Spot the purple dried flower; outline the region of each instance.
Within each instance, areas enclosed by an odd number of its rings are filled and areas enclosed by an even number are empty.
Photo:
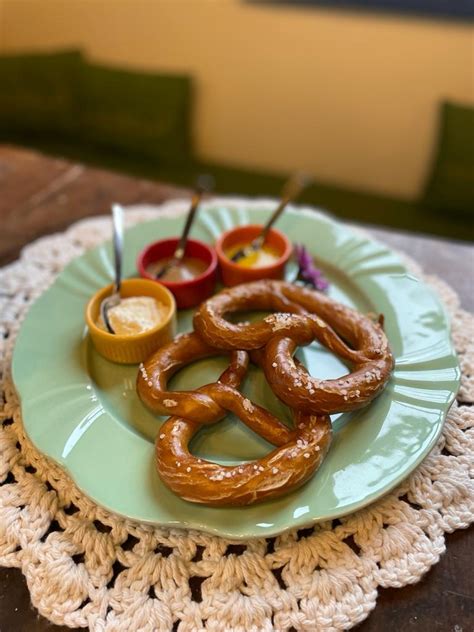
[[[294,250],[298,266],[297,280],[303,281],[303,283],[313,286],[316,290],[324,291],[329,288],[329,283],[324,277],[321,271],[314,266],[313,259],[303,244],[295,244]]]
[[[294,248],[297,261],[300,269],[305,269],[313,266],[313,261],[311,256],[303,244],[295,244]]]

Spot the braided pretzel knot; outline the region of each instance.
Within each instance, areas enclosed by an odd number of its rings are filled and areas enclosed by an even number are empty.
[[[260,361],[267,380],[275,394],[285,403],[296,410],[316,414],[348,411],[365,406],[379,394],[389,378],[394,362],[381,323],[375,323],[355,310],[341,304],[320,293],[282,281],[265,280],[234,287],[216,295],[201,305],[194,319],[195,330],[204,340],[225,349],[259,350],[253,355]],[[291,357],[297,346],[308,344],[316,339],[353,367],[352,372],[338,379],[320,380],[311,377]],[[254,324],[233,324],[223,317],[229,313],[254,309],[279,311]]]
[[[212,423],[225,415],[225,411],[216,403],[215,396],[220,387],[219,382],[238,388],[247,371],[248,365],[248,354],[243,351],[234,351],[230,353],[230,364],[226,372],[222,375],[217,383],[204,386],[194,391],[167,391],[168,380],[179,370],[191,362],[218,355],[229,354],[229,351],[221,351],[207,344],[196,334],[192,333],[178,336],[171,342],[163,347],[149,358],[145,363],[140,365],[137,381],[137,391],[143,402],[154,412],[164,415],[177,415],[201,423]]]
[[[180,369],[191,362],[201,359],[226,353],[209,346],[194,333],[179,336],[173,341],[159,350],[140,366],[137,382],[137,391],[143,402],[152,410],[160,414],[177,416],[201,424],[211,424],[223,418],[229,410],[243,420],[253,430],[272,443],[278,442],[280,436],[289,440],[290,436],[287,426],[263,408],[252,403],[237,390],[246,374],[248,366],[248,354],[243,351],[235,351],[230,354],[231,362],[217,382],[203,386],[193,391],[167,391],[167,383],[170,377]]]
[[[140,369],[137,381],[138,392],[143,401],[156,412],[168,413],[171,407],[179,416],[170,417],[162,426],[156,440],[156,462],[159,475],[172,490],[187,500],[214,505],[242,505],[277,496],[303,484],[320,465],[330,445],[332,433],[329,417],[294,412],[294,429],[289,428],[266,410],[247,399],[237,390],[246,372],[248,361],[247,353],[241,351],[231,354],[231,363],[216,383],[204,386],[191,393],[167,391],[166,386],[169,377],[188,362],[220,353],[192,333],[179,337],[153,355]],[[264,458],[235,466],[225,466],[195,457],[189,452],[188,444],[203,423],[214,423],[223,417],[227,411],[232,412],[249,427],[277,448]]]

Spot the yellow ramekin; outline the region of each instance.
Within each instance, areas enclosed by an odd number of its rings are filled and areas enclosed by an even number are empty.
[[[116,335],[102,329],[96,323],[99,317],[101,301],[111,293],[114,286],[110,285],[101,289],[93,295],[86,307],[85,318],[93,344],[98,352],[107,359],[120,364],[135,364],[143,361],[161,346],[172,340],[176,332],[176,304],[173,296],[169,290],[155,281],[135,278],[122,281],[121,290],[121,297],[147,296],[151,297],[164,304],[167,309],[166,317],[156,327],[136,335]]]

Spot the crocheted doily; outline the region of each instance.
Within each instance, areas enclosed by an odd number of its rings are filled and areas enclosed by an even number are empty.
[[[303,630],[310,632],[348,629],[363,620],[376,605],[377,587],[399,587],[418,581],[446,549],[444,533],[467,527],[474,517],[473,494],[470,482],[473,467],[474,373],[473,316],[462,310],[456,293],[436,277],[423,276],[443,300],[452,319],[452,334],[462,367],[462,382],[458,397],[447,417],[443,432],[434,450],[400,487],[373,505],[342,519],[318,524],[313,528],[290,532],[276,538],[251,540],[244,545],[202,533],[140,525],[113,515],[88,500],[60,468],[41,455],[25,437],[18,400],[10,377],[10,364],[15,335],[28,308],[70,259],[110,236],[110,218],[94,218],[76,223],[67,232],[38,240],[23,251],[21,259],[0,272],[0,565],[23,569],[34,606],[54,623],[106,632],[161,631],[196,632],[200,630],[243,632]],[[136,207],[127,211],[127,225],[157,217],[157,213],[181,214],[188,202],[175,200],[160,207]]]

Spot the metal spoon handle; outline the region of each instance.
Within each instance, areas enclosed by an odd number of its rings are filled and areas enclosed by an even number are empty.
[[[192,197],[191,206],[188,212],[184,228],[174,255],[174,259],[178,261],[183,259],[187,242],[188,236],[195,218],[196,212],[202,197],[202,191],[196,190]]]
[[[120,293],[122,274],[123,248],[123,213],[124,211],[122,206],[118,204],[113,204],[112,208],[113,226],[113,244],[114,256],[115,278],[115,283],[114,292]]]
[[[196,187],[191,200],[191,206],[188,213],[183,231],[174,254],[174,260],[179,262],[183,259],[185,252],[188,236],[195,218],[196,213],[204,193],[209,192],[213,186],[213,177],[206,175],[200,175],[197,180]]]
[[[290,178],[286,183],[283,188],[280,201],[277,207],[265,225],[261,233],[253,242],[257,247],[261,247],[265,241],[270,229],[280,216],[288,204],[293,200],[298,197],[305,187],[306,187],[310,179],[305,174],[299,173]]]

